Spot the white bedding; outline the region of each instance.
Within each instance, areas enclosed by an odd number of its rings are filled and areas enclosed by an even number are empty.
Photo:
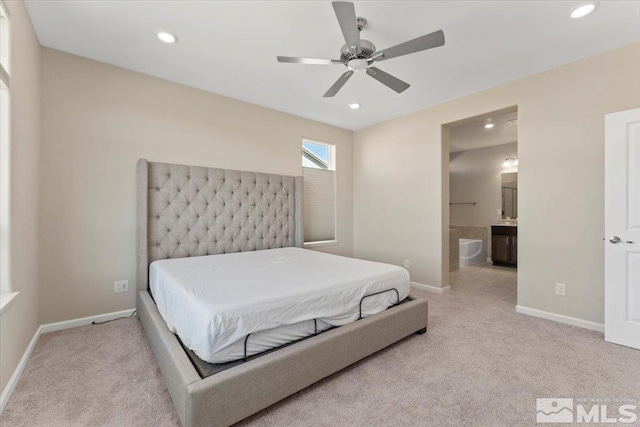
[[[159,311],[170,330],[178,335],[186,346],[202,359],[211,363],[221,363],[243,358],[245,336],[251,334],[247,343],[249,356],[314,333],[314,318],[320,330],[349,323],[358,319],[360,302],[363,296],[393,288],[397,288],[401,301],[408,296],[410,285],[408,271],[397,266],[326,254],[298,248],[284,248],[268,250],[155,261],[150,266],[149,276],[151,292]],[[364,299],[363,306],[363,317],[382,311],[397,302],[396,292],[390,291]]]

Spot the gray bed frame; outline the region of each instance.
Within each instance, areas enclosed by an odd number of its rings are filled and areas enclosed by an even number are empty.
[[[415,299],[380,313],[280,349],[205,378],[200,377],[177,338],[167,327],[154,302],[148,288],[148,266],[154,260],[288,247],[303,245],[302,222],[303,178],[151,162],[141,158],[137,165],[137,219],[138,315],[156,358],[181,422],[186,427],[215,426],[229,426],[390,345],[414,333],[426,331],[428,315],[426,299]]]

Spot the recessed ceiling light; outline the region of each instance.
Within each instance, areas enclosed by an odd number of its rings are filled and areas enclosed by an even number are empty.
[[[579,6],[572,11],[570,15],[571,18],[576,19],[584,17],[588,15],[594,11],[596,7],[596,3],[586,3],[588,4],[583,4]]]
[[[358,103],[353,103],[349,104],[349,106],[350,108],[355,110],[360,108],[361,105]]]
[[[163,42],[168,44],[172,44],[176,42],[177,41],[177,37],[173,34],[166,32],[157,32],[157,37]]]
[[[495,125],[492,123],[488,123],[483,126],[487,129],[490,129],[494,127]]]

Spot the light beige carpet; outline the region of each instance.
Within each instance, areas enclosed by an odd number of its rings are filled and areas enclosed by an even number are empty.
[[[535,426],[535,397],[583,397],[640,399],[640,351],[603,342],[602,334],[515,313],[515,275],[513,271],[480,266],[465,269],[453,274],[452,293],[441,295],[415,291],[430,300],[430,321],[428,334],[414,335],[330,377],[242,422],[242,426]],[[179,422],[139,322],[134,318],[42,335],[40,340],[9,403],[0,419],[1,426],[178,426]]]

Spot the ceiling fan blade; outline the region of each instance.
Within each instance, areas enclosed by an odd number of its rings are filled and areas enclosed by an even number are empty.
[[[346,43],[350,50],[355,50],[355,54],[360,51],[360,32],[358,28],[357,19],[353,3],[347,2],[342,2],[334,1],[332,4]]]
[[[340,76],[340,77],[330,88],[323,96],[324,97],[331,97],[335,96],[338,92],[344,85],[354,73],[354,71],[349,70]]]
[[[383,50],[375,53],[375,61],[380,61],[417,52],[445,45],[444,33],[441,29],[437,31],[406,42]]]
[[[366,71],[367,74],[380,82],[400,94],[411,86],[409,84],[379,69],[375,67],[369,67]]]
[[[290,57],[282,56],[278,56],[277,58],[278,62],[283,63],[295,63],[299,64],[320,65],[325,65],[344,64],[339,60],[326,59],[312,58]]]

